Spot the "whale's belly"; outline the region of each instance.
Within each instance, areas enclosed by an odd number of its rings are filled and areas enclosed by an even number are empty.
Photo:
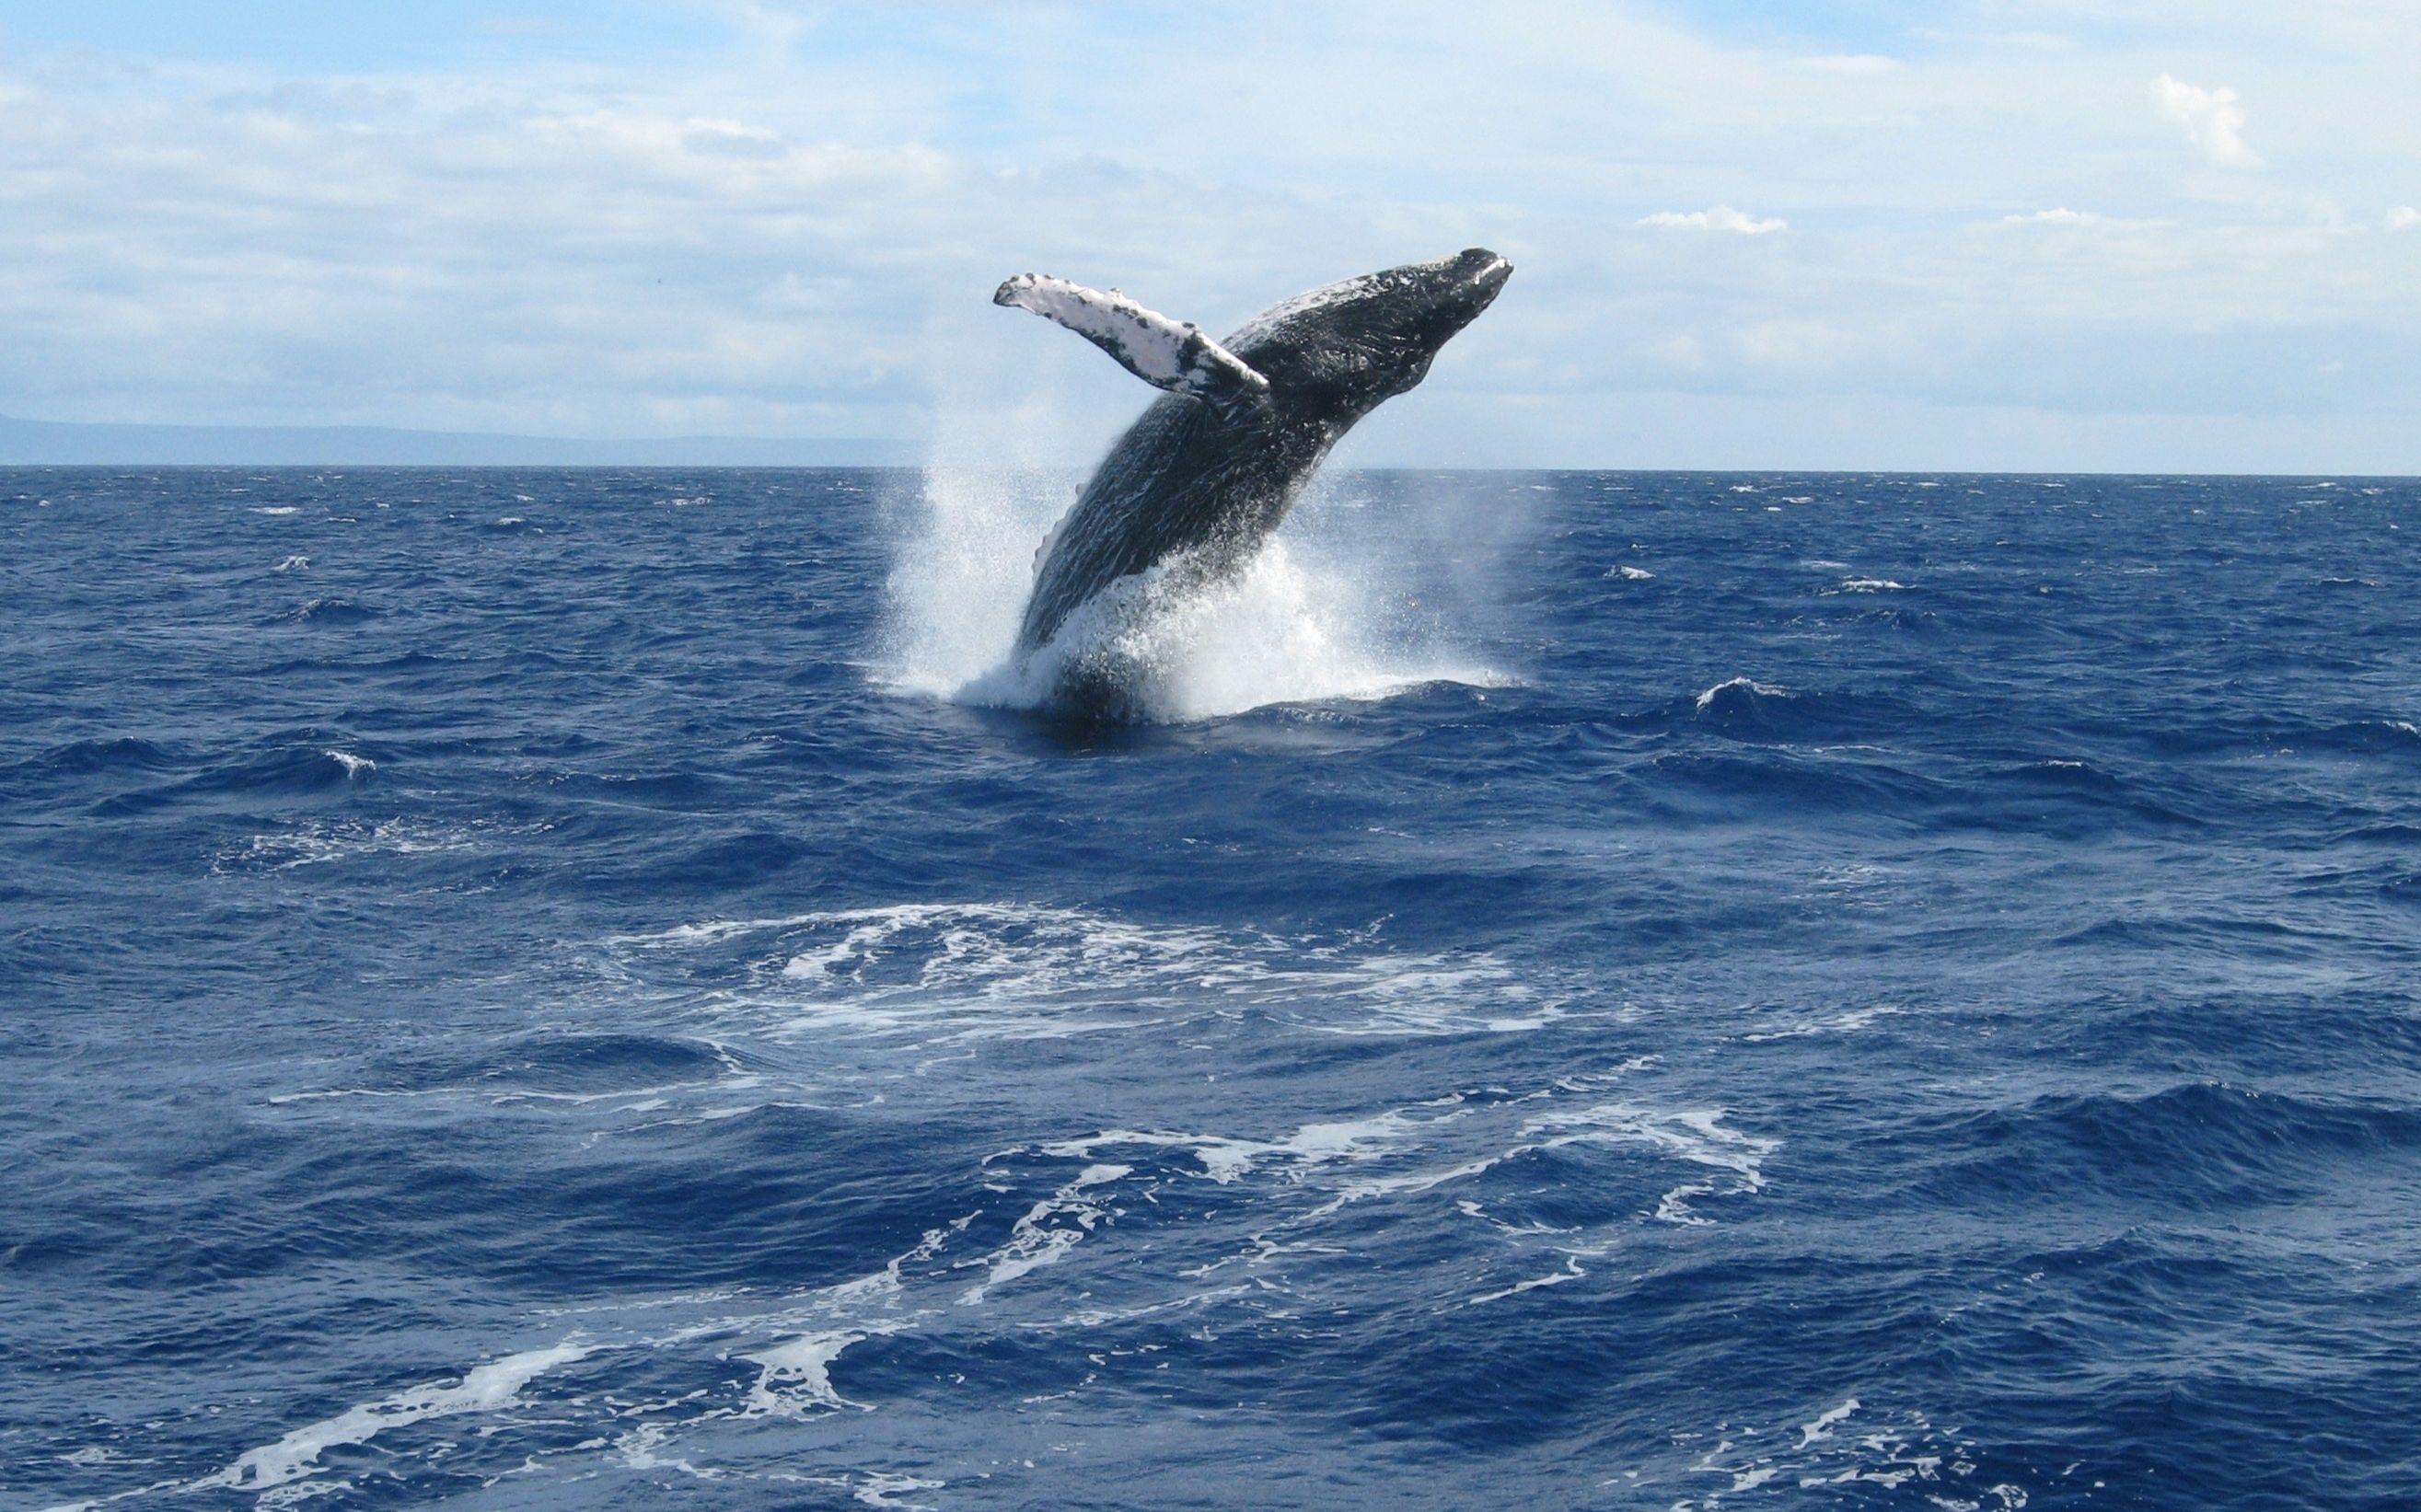
[[[1046,646],[1074,611],[1119,580],[1179,558],[1208,580],[1239,569],[1282,520],[1335,440],[1322,426],[1288,424],[1281,413],[1223,417],[1195,399],[1172,395],[1154,402],[1112,449],[1045,546],[1018,641],[1021,654]]]

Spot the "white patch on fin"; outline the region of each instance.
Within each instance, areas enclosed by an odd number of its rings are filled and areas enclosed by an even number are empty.
[[[1130,371],[1157,387],[1206,399],[1223,411],[1263,400],[1270,390],[1267,379],[1193,324],[1171,320],[1113,290],[1102,291],[1047,275],[1023,273],[1003,282],[993,297],[996,304],[1023,308],[1058,323],[1099,346]]]

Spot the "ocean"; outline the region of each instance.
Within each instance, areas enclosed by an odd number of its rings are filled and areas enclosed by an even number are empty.
[[[1340,472],[1322,482],[1244,580],[1132,631],[1156,718],[1116,728],[1055,723],[999,667],[1040,537],[1078,477],[914,471],[141,471],[0,470],[0,1506],[163,1508],[2410,1508],[2421,1479],[2421,481],[2367,479]]]

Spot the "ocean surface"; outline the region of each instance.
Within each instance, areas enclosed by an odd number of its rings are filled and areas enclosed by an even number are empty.
[[[0,1507],[257,1508],[2409,1508],[2421,1501],[2421,493],[2414,480],[1394,473],[1330,477],[1242,584],[1131,631],[1159,720],[1121,730],[1054,725],[999,670],[1036,545],[1077,477],[901,472],[9,471],[0,488]]]

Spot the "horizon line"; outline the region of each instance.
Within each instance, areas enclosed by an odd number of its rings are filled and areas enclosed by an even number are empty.
[[[576,438],[520,432],[429,429],[389,425],[216,425],[176,422],[32,420],[0,413],[0,469],[347,470],[761,471],[927,471],[934,464],[917,456],[930,442],[885,437],[778,437],[699,434],[667,437]],[[2241,478],[2317,481],[2343,478],[2398,482],[2421,481],[2421,473],[2343,471],[2229,471],[2192,468],[2145,469],[1883,465],[1804,467],[1735,463],[1681,465],[1351,462],[1330,470],[1349,473],[1553,474],[2095,478]],[[390,448],[459,446],[490,456],[296,455],[292,449],[342,437],[383,443]],[[1082,471],[1094,462],[1073,461],[1007,466],[1007,472]],[[244,457],[245,443],[289,454]],[[176,443],[226,455],[182,455]],[[711,454],[689,459],[663,454],[686,449]],[[162,455],[143,455],[145,444],[162,447]],[[628,454],[581,457],[578,452]],[[67,443],[55,450],[39,442]]]

